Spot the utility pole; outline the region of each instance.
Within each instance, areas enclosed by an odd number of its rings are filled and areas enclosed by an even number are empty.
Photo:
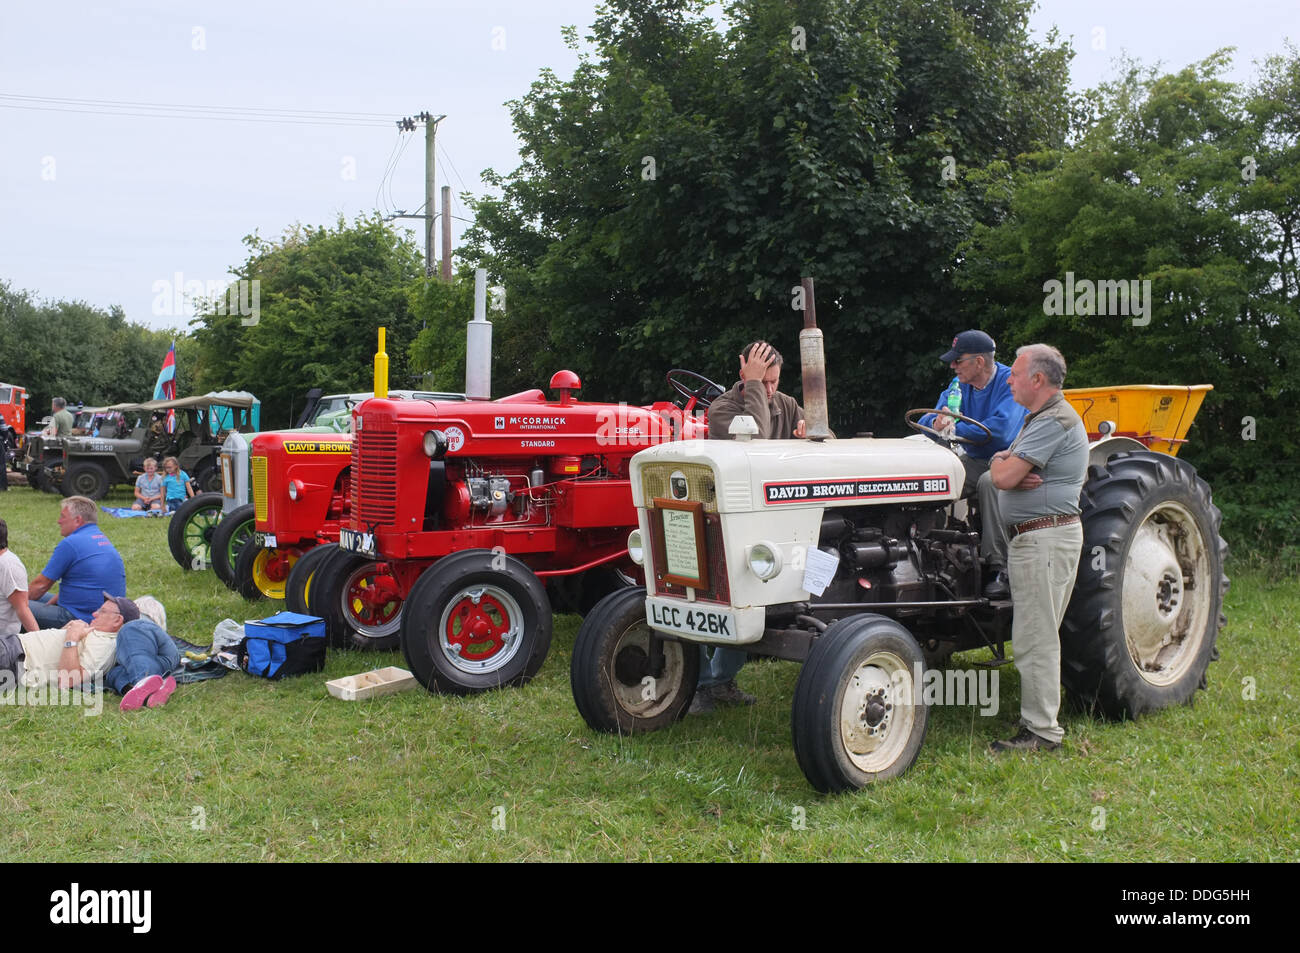
[[[451,209],[450,186],[443,186],[441,192],[442,206],[441,204],[442,246],[441,276],[443,281],[450,283],[452,279],[451,246]]]
[[[436,190],[435,165],[436,161],[435,150],[436,128],[439,120],[430,121],[428,112],[426,112],[422,114],[425,118],[426,141],[425,146],[425,214],[426,276],[432,276],[434,272],[434,225]]]
[[[397,119],[396,123],[400,131],[414,132],[417,122],[424,122],[426,135],[425,162],[425,202],[423,215],[407,215],[401,212],[389,218],[419,218],[424,220],[424,232],[426,259],[426,276],[434,276],[434,222],[435,218],[436,164],[435,152],[436,140],[436,128],[439,122],[446,118],[445,114],[435,117],[425,110],[413,116]]]

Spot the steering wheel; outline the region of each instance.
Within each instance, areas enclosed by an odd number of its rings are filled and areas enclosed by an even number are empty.
[[[958,413],[954,414],[950,411],[939,411],[934,408],[920,408],[907,411],[904,416],[905,422],[911,429],[933,436],[944,442],[980,446],[984,445],[993,439],[992,431],[979,421]],[[941,413],[946,416],[952,416],[958,421],[974,425],[984,432],[984,438],[979,440],[951,435],[940,431],[935,428],[919,423],[919,418],[932,413],[937,415]]]
[[[700,374],[684,369],[671,369],[667,375],[667,381],[671,389],[687,401],[684,411],[689,414],[697,405],[702,409],[707,409],[715,399],[725,393],[726,389]]]

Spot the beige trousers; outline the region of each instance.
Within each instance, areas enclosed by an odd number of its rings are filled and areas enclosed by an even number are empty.
[[[1021,724],[1039,736],[1053,742],[1061,742],[1064,732],[1057,722],[1060,700],[1061,655],[1059,629],[1073,590],[1084,535],[1080,523],[1023,533],[1011,539],[1008,546],[1008,572],[1013,604],[1012,640],[1016,667],[1021,677]]]

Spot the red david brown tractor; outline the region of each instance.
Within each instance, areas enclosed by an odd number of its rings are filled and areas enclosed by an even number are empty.
[[[695,692],[702,642],[803,662],[790,713],[796,759],[818,791],[843,791],[902,774],[917,759],[933,701],[921,691],[922,671],[941,664],[952,652],[986,647],[1003,661],[1014,604],[983,597],[978,525],[959,497],[965,471],[955,451],[928,438],[732,441],[685,442],[648,448],[633,458],[630,477],[639,522],[627,545],[644,572],[645,586],[608,595],[583,621],[572,655],[571,686],[579,713],[593,729],[620,733],[653,732],[684,716]],[[1140,387],[1065,392],[1090,431],[1090,467],[1080,497],[1084,538],[1073,594],[1061,630],[1063,682],[1074,701],[1112,717],[1131,717],[1190,700],[1205,681],[1223,619],[1225,545],[1209,487],[1176,453],[1208,387]],[[806,409],[811,380],[821,376],[820,343],[805,349],[801,334]]]
[[[299,589],[289,598],[288,585],[293,566],[318,544],[337,544],[340,528],[346,524],[350,505],[352,435],[345,433],[302,433],[282,432],[257,435],[250,440],[252,503],[256,528],[254,537],[240,549],[233,568],[234,588],[248,600],[260,598],[287,599],[291,611],[306,611],[305,581],[309,576],[299,575]]]
[[[627,533],[637,524],[627,472],[631,456],[646,446],[706,433],[705,421],[692,413],[723,389],[695,374],[674,370],[669,383],[688,400],[685,410],[665,401],[646,407],[579,402],[572,395],[582,386],[574,373],[560,370],[550,381],[555,400],[535,389],[492,401],[443,402],[372,399],[355,408],[350,512],[333,555],[313,558],[308,603],[311,613],[325,617],[333,643],[384,644],[398,638],[410,668],[430,691],[464,694],[524,682],[537,673],[550,647],[552,606],[582,612],[612,590],[628,585],[638,574],[626,551]]]

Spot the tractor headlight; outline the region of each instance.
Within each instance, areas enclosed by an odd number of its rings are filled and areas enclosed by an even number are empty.
[[[424,453],[433,460],[441,460],[447,451],[448,445],[447,436],[440,430],[428,430],[423,436],[422,448]]]
[[[767,542],[758,542],[749,547],[746,556],[748,565],[752,572],[762,580],[767,581],[778,575],[782,568],[780,551],[775,544]]]
[[[291,501],[297,501],[303,495],[304,489],[303,485],[300,480],[293,479],[288,482],[287,492]]]
[[[644,551],[641,532],[638,528],[630,532],[627,543],[629,557],[636,565],[643,565],[644,555]]]

